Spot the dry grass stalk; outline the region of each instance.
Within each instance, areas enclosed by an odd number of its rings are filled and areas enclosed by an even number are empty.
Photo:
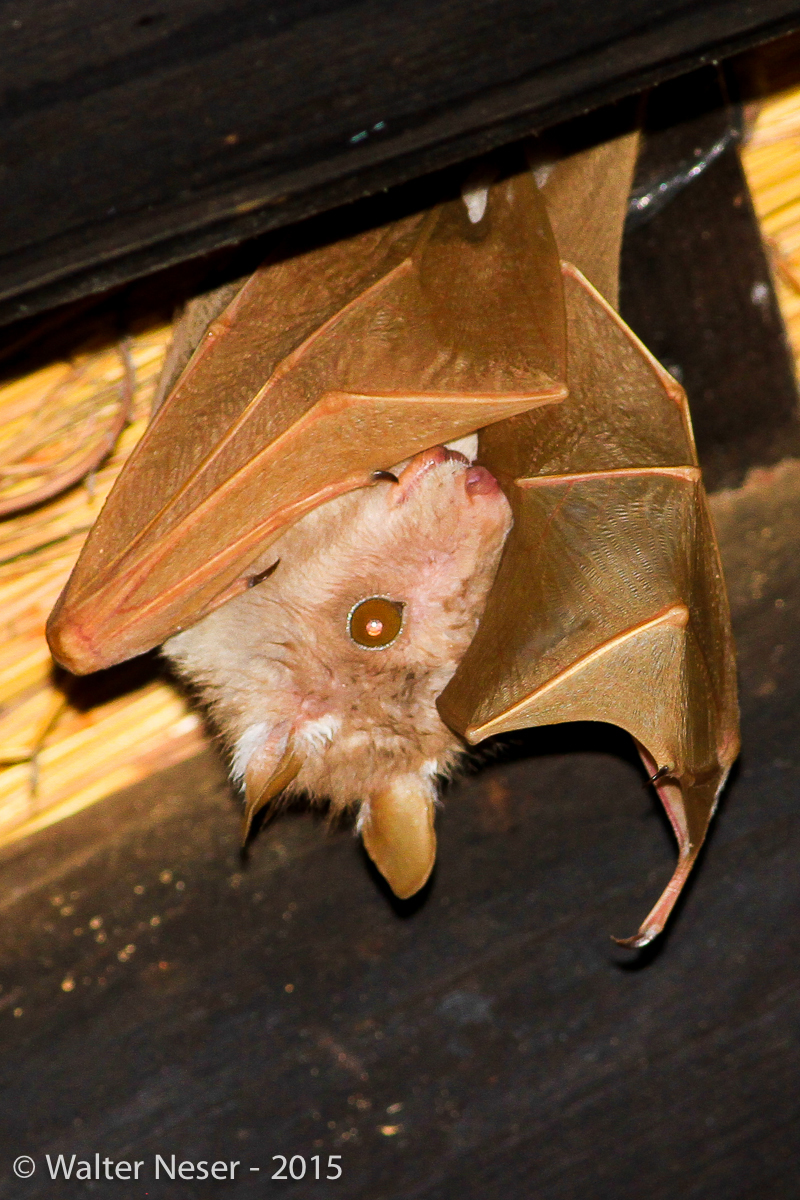
[[[741,156],[756,210],[768,248],[778,297],[796,364],[800,361],[800,86],[796,85],[769,98],[760,106]]]
[[[32,832],[199,750],[205,743],[200,722],[169,683],[149,680],[108,699],[108,681],[73,686],[63,673],[54,670],[44,637],[45,620],[114,481],[146,425],[152,395],[171,330],[166,325],[129,338],[124,355],[116,345],[88,346],[68,362],[56,362],[0,387],[0,500],[28,495],[94,454],[124,409],[126,382],[132,383],[130,423],[115,439],[116,445],[89,480],[44,503],[0,520],[0,844]]]

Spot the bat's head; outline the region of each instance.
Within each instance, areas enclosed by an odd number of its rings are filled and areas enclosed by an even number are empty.
[[[245,782],[251,812],[291,779],[291,789],[330,799],[335,809],[361,804],[360,823],[368,848],[397,891],[409,894],[421,885],[420,853],[405,843],[424,841],[427,877],[436,776],[451,770],[463,746],[442,722],[434,705],[474,635],[511,521],[509,504],[492,474],[459,452],[440,446],[419,454],[393,473],[381,473],[374,485],[324,504],[289,529],[253,570],[268,573],[262,582],[165,644],[166,653],[201,689],[233,750],[234,774]],[[409,878],[386,865],[386,854],[374,845],[379,837],[405,847],[400,858],[415,860]]]

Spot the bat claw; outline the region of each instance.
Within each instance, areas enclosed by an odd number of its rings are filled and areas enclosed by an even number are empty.
[[[253,755],[245,773],[245,804],[241,829],[241,843],[242,849],[247,845],[255,816],[274,798],[297,777],[302,767],[302,759],[295,753],[293,742],[289,737],[280,760],[275,762],[274,748],[268,744]]]
[[[659,768],[652,774],[648,771],[648,777],[642,786],[646,790],[655,785],[660,781],[665,779],[671,777],[674,770],[672,766],[666,765]]]
[[[648,945],[662,932],[663,926],[657,927],[648,927],[640,930],[633,936],[626,938],[620,938],[610,934],[611,940],[619,946],[628,949],[640,949]]]

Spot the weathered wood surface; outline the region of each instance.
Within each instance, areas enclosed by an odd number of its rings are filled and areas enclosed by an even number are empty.
[[[705,3],[665,0],[655,8],[632,0],[603,5],[584,0],[555,5],[539,0],[428,0],[396,7],[376,0],[286,0],[278,7],[255,0],[184,0],[164,6],[145,0],[21,0],[4,17],[0,152],[4,200],[0,220],[0,322],[5,322],[269,229],[446,165],[798,26],[799,0],[717,0]]]

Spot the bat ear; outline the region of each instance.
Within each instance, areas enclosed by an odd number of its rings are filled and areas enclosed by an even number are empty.
[[[359,826],[365,848],[373,862],[399,899],[407,899],[420,890],[429,878],[436,857],[436,837],[434,827],[435,788],[429,781],[418,776],[402,776],[371,796],[362,808]]]
[[[287,723],[282,723],[251,753],[244,770],[245,796],[245,806],[242,825],[242,845],[247,842],[253,821],[258,812],[295,779],[302,766],[302,758],[296,753],[293,738],[287,731]],[[261,732],[258,726],[245,734],[239,746],[239,752],[244,749],[243,744],[251,733]]]

